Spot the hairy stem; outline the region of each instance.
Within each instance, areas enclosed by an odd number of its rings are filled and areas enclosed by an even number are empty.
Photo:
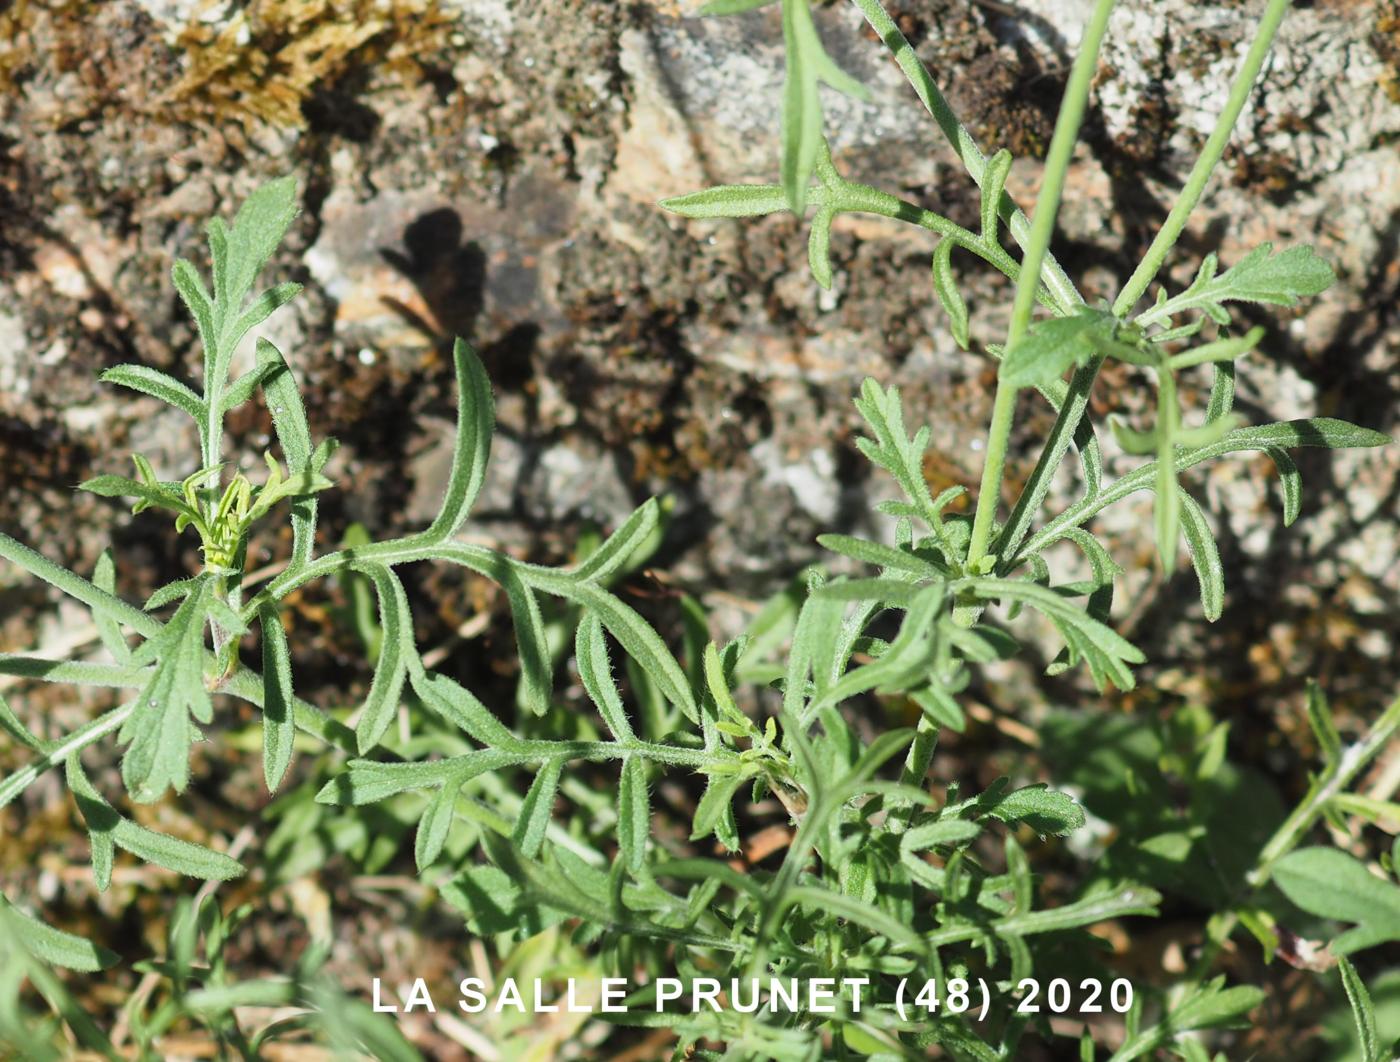
[[[987,160],[969,131],[957,118],[929,72],[879,0],[852,0],[855,5],[889,50],[923,104],[935,121],[972,179],[981,188],[984,181]],[[1047,254],[1044,259],[1041,278],[1063,313],[1070,313],[1084,302],[1072,282],[1053,257]],[[1024,250],[1030,238],[1030,221],[1016,205],[1007,192],[1003,191],[997,213],[1007,224],[1014,239]]]
[[[1151,283],[1204,191],[1210,175],[1225,149],[1240,113],[1251,92],[1290,0],[1271,0],[1244,61],[1233,82],[1226,103],[1189,178],[1147,254],[1116,299],[1112,310],[1120,316],[1128,312]],[[1033,518],[1048,494],[1052,479],[1079,428],[1088,405],[1089,396],[1105,357],[1097,354],[1071,376],[1069,392],[1046,443],[1002,533],[998,551],[1004,557],[1019,552]]]
[[[62,567],[31,548],[5,534],[0,533],[0,558],[6,559],[76,600],[130,628],[145,637],[153,637],[163,626],[158,619],[100,588],[88,580]]]
[[[842,212],[856,212],[872,214],[912,224],[951,240],[959,247],[978,256],[1015,282],[1021,274],[1021,265],[999,245],[978,235],[947,218],[874,187],[838,178],[839,182],[833,192],[822,188],[814,194],[814,200],[823,195],[829,198],[831,206]],[[1036,285],[1035,290],[1042,304],[1053,311],[1061,312],[1044,285]]]
[[[1009,353],[1024,336],[1030,322],[1039,277],[1048,254],[1064,182],[1085,110],[1098,56],[1115,0],[1099,0],[1084,31],[1056,122],[1029,236],[1025,242],[1021,276],[1017,283],[1006,348]],[[967,558],[967,566],[974,570],[987,552],[999,499],[1002,477],[1015,406],[1016,390],[999,382],[987,442],[985,460]]]
[[[120,729],[135,707],[133,702],[109,711],[69,734],[56,744],[46,750],[39,758],[0,780],[0,808],[5,807],[46,771],[65,762],[67,758]]]

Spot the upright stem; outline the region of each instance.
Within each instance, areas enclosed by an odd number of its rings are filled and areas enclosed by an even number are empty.
[[[1057,119],[1045,167],[1044,175],[1016,288],[1006,348],[1009,352],[1023,337],[1029,325],[1039,278],[1052,236],[1063,185],[1083,117],[1098,56],[1115,0],[1097,0],[1074,62]],[[986,456],[966,564],[972,570],[986,554],[999,498],[1001,481],[1015,407],[1016,389],[999,383],[988,438]]]
[[[1146,291],[1180,236],[1190,215],[1198,203],[1213,171],[1223,154],[1239,115],[1248,99],[1272,45],[1273,39],[1291,0],[1270,0],[1229,94],[1226,103],[1180,194],[1144,257],[1114,302],[1113,311],[1118,317],[1126,314]]]
[[[1222,156],[1238,118],[1252,90],[1290,0],[1270,0],[1245,59],[1232,84],[1227,101],[1187,181],[1145,257],[1115,300],[1113,312],[1121,317],[1129,311],[1151,283],[1201,197],[1211,173]],[[1067,397],[1029,480],[1010,517],[1000,545],[1003,556],[1016,553],[1028,532],[1032,520],[1048,493],[1053,474],[1068,450],[1087,408],[1090,392],[1104,359],[1102,355],[1096,355],[1072,376]]]

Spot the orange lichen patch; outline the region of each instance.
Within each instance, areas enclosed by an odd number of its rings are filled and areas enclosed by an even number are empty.
[[[13,89],[15,76],[27,65],[33,53],[31,30],[33,19],[33,9],[29,0],[17,0],[12,6],[0,11],[0,89]]]
[[[1370,38],[1372,45],[1385,64],[1386,69],[1381,78],[1381,83],[1387,95],[1392,101],[1400,103],[1400,0],[1391,0],[1379,14]]]
[[[305,124],[301,105],[321,85],[334,82],[356,65],[375,64],[381,72],[412,80],[424,73],[420,57],[443,47],[451,18],[430,0],[254,0],[220,28],[194,22],[177,36],[177,45],[185,50],[189,69],[170,94],[171,101],[220,117],[233,116],[247,124],[258,120],[276,125],[298,127]]]

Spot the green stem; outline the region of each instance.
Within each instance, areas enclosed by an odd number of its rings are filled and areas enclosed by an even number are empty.
[[[825,195],[827,205],[841,212],[857,212],[871,214],[909,223],[953,241],[957,246],[978,256],[1015,282],[1021,274],[1021,265],[997,243],[986,239],[947,218],[874,187],[847,180],[838,176],[833,189],[820,188],[814,191],[814,201]],[[1044,285],[1036,285],[1037,298],[1046,308],[1058,313],[1062,312]]]
[[[1223,155],[1238,117],[1249,97],[1271,47],[1273,39],[1291,0],[1270,0],[1231,89],[1225,105],[1183,188],[1143,259],[1125,285],[1113,304],[1113,312],[1120,317],[1126,314],[1146,291],[1180,236],[1190,215],[1199,202],[1214,169]]]
[[[980,188],[984,182],[987,159],[966,127],[960,123],[928,70],[879,0],[852,0],[892,54],[896,62],[954,150],[969,175]],[[1070,279],[1052,256],[1045,254],[1041,279],[1054,297],[1061,313],[1071,313],[1085,302]],[[1031,227],[1028,218],[1016,205],[1008,193],[1003,191],[998,207],[998,214],[1007,224],[1012,236],[1023,249],[1027,248]]]
[[[91,582],[51,561],[31,548],[0,532],[0,558],[6,559],[90,608],[123,624],[147,638],[153,637],[163,627],[158,619],[98,587]]]
[[[1099,512],[1139,490],[1154,489],[1158,472],[1155,459],[1122,476],[1100,492],[1080,500],[1061,512],[1032,536],[1002,567],[1009,571],[1026,562],[1029,558],[1065,536],[1071,528],[1082,525]],[[1326,443],[1311,440],[1301,434],[1281,444],[1277,441],[1249,434],[1249,429],[1237,429],[1209,445],[1188,449],[1177,449],[1173,455],[1173,464],[1177,474],[1206,461],[1232,453],[1249,452],[1268,453],[1271,449],[1322,446]],[[1307,421],[1298,421],[1291,424],[1305,426]],[[1377,445],[1371,442],[1354,445]]]
[[[0,808],[6,806],[47,770],[62,763],[71,755],[80,751],[121,727],[135,707],[134,702],[111,710],[69,734],[56,744],[46,750],[39,758],[0,780]]]
[[[1124,287],[1113,306],[1114,313],[1122,317],[1147,290],[1204,191],[1210,175],[1222,154],[1269,50],[1289,0],[1271,0],[1244,61],[1234,80],[1226,103],[1188,180],[1144,259]],[[1000,545],[1001,555],[1028,552],[1020,547],[1049,490],[1053,476],[1073,440],[1087,409],[1090,393],[1105,356],[1097,355],[1072,375],[1068,395],[1032,473],[1007,522]]]
[[[1064,182],[1081,125],[1098,56],[1115,0],[1097,0],[1074,62],[1057,119],[1045,167],[1042,186],[1036,202],[1034,219],[1024,249],[1021,275],[1018,280],[1006,347],[1009,353],[1024,336],[1030,322],[1038,281],[1048,252]],[[968,569],[973,570],[986,555],[999,498],[1006,453],[1013,421],[1016,390],[999,383],[988,435],[985,460],[967,558]]]

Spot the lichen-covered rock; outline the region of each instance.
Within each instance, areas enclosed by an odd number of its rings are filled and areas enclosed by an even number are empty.
[[[683,222],[656,209],[657,198],[719,182],[776,179],[782,48],[775,12],[696,20],[675,3],[601,4],[584,0],[398,0],[357,21],[333,4],[304,5],[304,24],[335,43],[315,56],[298,50],[282,0],[228,6],[113,0],[0,16],[14,49],[2,64],[0,161],[0,455],[0,522],[80,567],[90,567],[105,529],[130,523],[122,509],[71,496],[71,485],[136,445],[178,464],[175,427],[95,383],[101,367],[133,359],[192,378],[196,342],[166,280],[175,255],[202,259],[200,225],[273,173],[297,173],[305,208],[274,268],[309,288],[270,331],[306,383],[314,431],[342,438],[341,472],[357,489],[324,500],[331,535],[354,518],[385,534],[428,519],[443,468],[452,403],[446,346],[457,333],[479,346],[498,390],[502,436],[476,532],[545,557],[565,557],[572,528],[586,520],[610,525],[649,492],[668,491],[677,501],[667,561],[691,588],[763,596],[816,556],[815,533],[871,524],[866,505],[891,489],[855,456],[853,395],[865,375],[902,386],[911,420],[934,428],[927,473],[938,486],[976,483],[990,398],[988,359],[959,350],[930,291],[928,235],[878,218],[840,218],[833,237],[834,287],[823,293],[806,272],[805,225],[787,215],[750,222]],[[1398,17],[1393,0],[1328,0],[1292,12],[1219,174],[1163,280],[1179,286],[1212,247],[1227,265],[1262,240],[1312,242],[1338,267],[1339,284],[1307,308],[1256,315],[1270,333],[1244,376],[1239,408],[1253,420],[1327,413],[1393,432],[1400,376]],[[1283,531],[1266,460],[1240,460],[1186,476],[1211,513],[1232,564],[1228,621],[1184,641],[1176,621],[1191,614],[1189,574],[1162,588],[1145,570],[1121,600],[1134,635],[1188,658],[1204,686],[1161,685],[1230,702],[1296,690],[1304,673],[1322,671],[1355,696],[1395,678],[1399,464],[1393,451],[1302,457],[1307,502],[1299,526]],[[1155,231],[1223,102],[1260,4],[1124,0],[1115,14],[1065,198],[1056,253],[1090,298],[1111,296]],[[889,7],[984,148],[1014,151],[1010,190],[1029,204],[1086,4],[900,0]],[[828,130],[842,170],[970,225],[977,219],[976,190],[857,11],[839,3],[817,10],[832,55],[872,90],[868,103],[826,93]],[[959,259],[978,345],[1004,336],[1008,286],[971,260]],[[1144,495],[1105,518],[1123,562],[1150,563]],[[1150,402],[1143,378],[1111,369],[1095,393],[1095,412],[1138,413]],[[136,519],[123,534],[149,567],[131,586],[183,563],[156,544],[167,529]],[[1009,472],[1014,488],[1050,416],[1028,398]],[[230,423],[252,456],[267,443],[269,423],[256,413]],[[1207,668],[1202,641],[1231,650]]]

